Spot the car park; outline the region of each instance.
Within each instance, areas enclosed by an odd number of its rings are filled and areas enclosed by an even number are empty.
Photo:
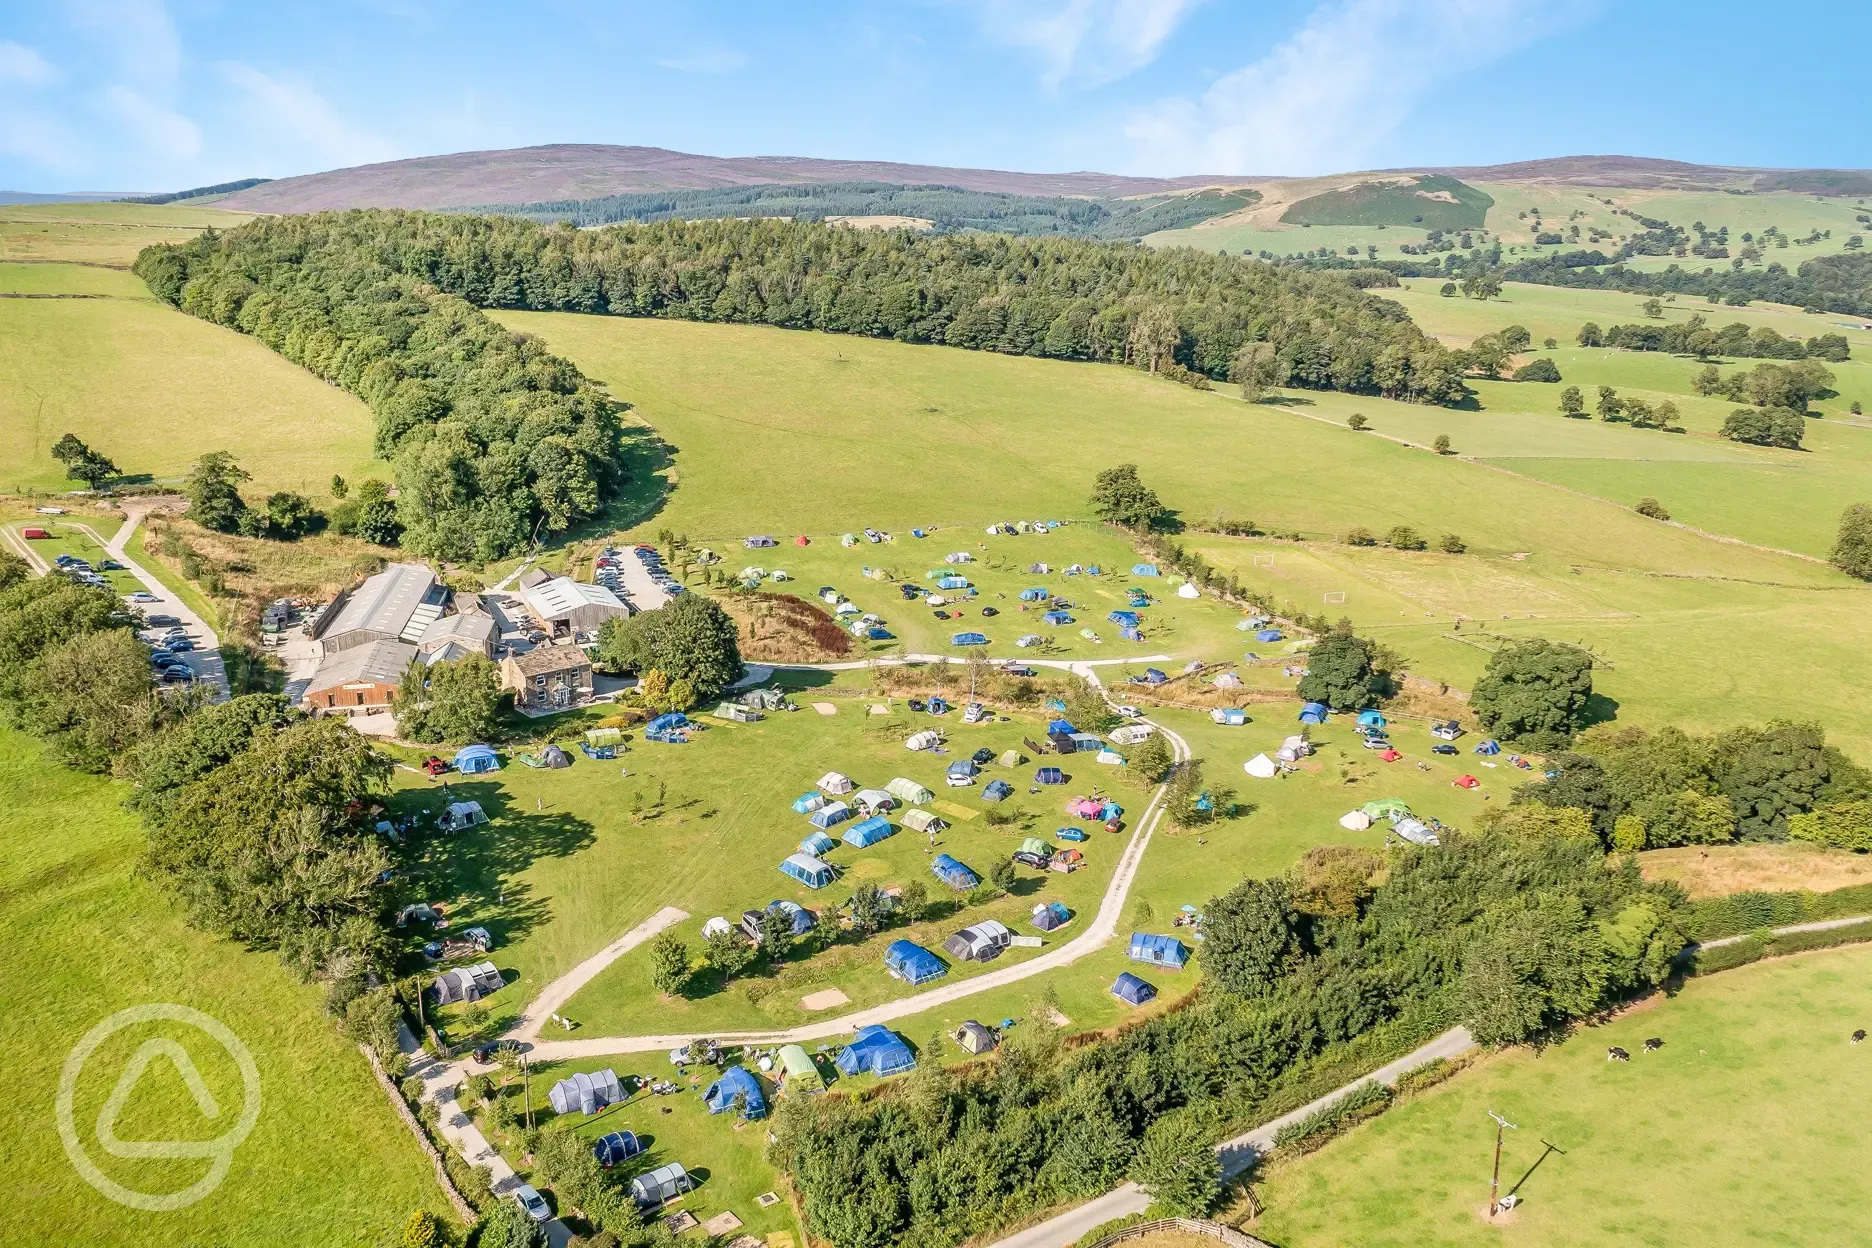
[[[181,652],[192,651],[195,647],[193,642],[185,636],[168,639],[165,643],[170,652]]]
[[[145,590],[139,590],[126,595],[127,601],[136,604],[154,603],[161,601],[157,596]]]

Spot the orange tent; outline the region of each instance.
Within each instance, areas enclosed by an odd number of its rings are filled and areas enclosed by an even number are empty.
[[[800,535],[795,538],[795,545],[799,547],[804,547],[809,545],[809,540],[805,535]]]
[[[1471,774],[1465,774],[1455,779],[1452,783],[1457,787],[1468,789],[1473,789],[1479,787],[1479,780]]]
[[[1400,752],[1393,749],[1382,752],[1380,756],[1383,761],[1392,762],[1399,760],[1403,757]]]

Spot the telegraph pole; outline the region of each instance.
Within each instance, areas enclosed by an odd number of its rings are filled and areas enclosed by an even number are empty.
[[[1488,1215],[1492,1218],[1498,1213],[1499,1172],[1505,1129],[1519,1129],[1513,1123],[1491,1110],[1489,1114],[1497,1124],[1497,1138],[1495,1144],[1493,1170],[1491,1180],[1491,1194],[1488,1209]]]

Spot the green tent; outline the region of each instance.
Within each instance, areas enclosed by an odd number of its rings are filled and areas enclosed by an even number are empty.
[[[1019,852],[1036,854],[1042,857],[1049,857],[1051,853],[1050,847],[1040,839],[1033,837],[1029,837],[1023,840]]]
[[[610,746],[616,746],[622,743],[623,737],[621,729],[614,727],[588,729],[584,735],[586,743],[595,748]]]
[[[1362,807],[1363,813],[1372,819],[1389,818],[1394,822],[1411,814],[1407,804],[1400,799],[1391,798],[1372,801]]]
[[[786,1075],[784,1089],[788,1092],[815,1092],[824,1090],[824,1082],[813,1060],[802,1046],[793,1044],[782,1047],[778,1053],[778,1059]]]

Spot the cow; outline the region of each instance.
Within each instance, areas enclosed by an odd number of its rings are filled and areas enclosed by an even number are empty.
[[[1629,1053],[1623,1048],[1617,1046],[1613,1046],[1608,1049],[1607,1061],[1629,1061]]]
[[[1652,1053],[1663,1047],[1663,1039],[1654,1037],[1645,1039],[1643,1043],[1643,1051],[1647,1053]]]
[[[1865,1040],[1867,1033],[1864,1029],[1858,1029],[1853,1032],[1850,1039],[1850,1044],[1856,1045]]]

